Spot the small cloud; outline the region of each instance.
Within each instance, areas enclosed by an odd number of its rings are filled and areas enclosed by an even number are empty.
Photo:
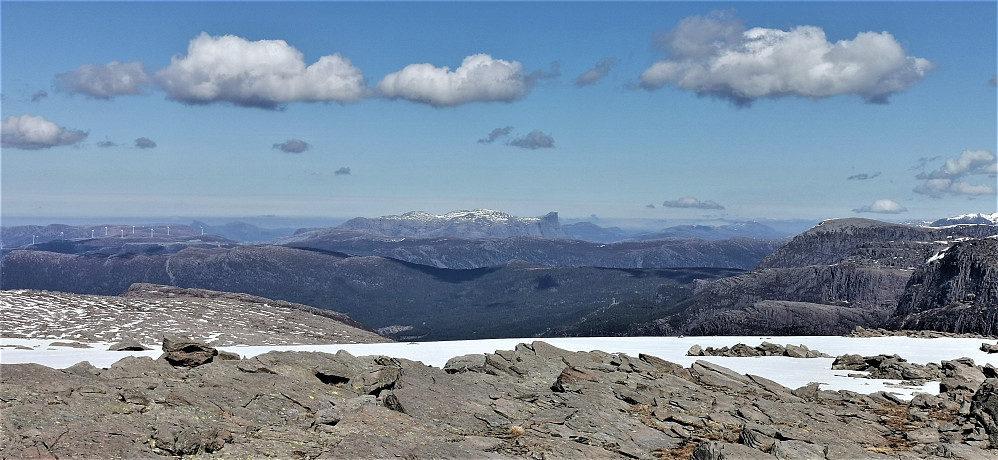
[[[31,97],[31,102],[38,102],[48,97],[48,92],[44,90],[39,90],[38,92],[34,93]]]
[[[523,137],[511,140],[508,144],[517,147],[529,149],[550,148],[554,148],[554,140],[552,136],[543,133],[535,129]]]
[[[298,139],[291,139],[282,143],[274,144],[272,148],[280,150],[287,153],[301,153],[309,149],[311,146],[310,144],[302,140]]]
[[[104,148],[116,147],[117,145],[116,143],[108,140],[103,140],[105,141],[100,141],[95,144],[99,147]]]
[[[848,177],[847,180],[867,180],[875,178],[879,176],[882,172],[875,172],[877,173],[869,174],[864,173],[853,175]]]
[[[479,139],[477,142],[480,143],[493,143],[497,139],[509,135],[513,128],[512,126],[508,126],[500,128],[496,128],[491,131],[486,138]]]
[[[338,53],[320,57],[316,63],[306,66],[303,53],[282,40],[267,40],[251,41],[231,35],[213,37],[204,32],[190,41],[186,56],[174,56],[169,66],[156,73],[157,83],[167,92],[168,98],[187,104],[205,104],[227,102],[238,106],[277,109],[290,102],[318,102],[327,101],[343,103],[356,102],[370,95],[361,70]]]
[[[155,148],[157,145],[155,142],[148,138],[144,137],[140,137],[134,141],[134,145],[136,148],[143,149]]]
[[[994,87],[998,86],[998,74],[996,74],[992,76],[988,82],[990,86]]]
[[[377,92],[383,97],[393,99],[403,99],[415,102],[428,104],[435,107],[453,107],[474,102],[510,102],[523,98],[531,91],[534,81],[544,75],[538,74],[527,76],[520,62],[495,59],[487,54],[477,54],[466,57],[458,68],[452,71],[447,67],[436,67],[428,63],[409,65],[397,72],[385,76],[376,86]]]
[[[786,30],[757,27],[746,30],[741,22],[722,13],[715,13],[708,16],[694,16],[684,19],[671,31],[661,37],[657,43],[669,57],[650,66],[640,75],[640,88],[655,90],[669,84],[700,95],[726,99],[739,106],[749,106],[755,99],[793,96],[816,99],[854,93],[871,103],[887,103],[890,96],[908,89],[920,82],[935,65],[926,59],[907,55],[898,41],[888,32],[860,32],[851,40],[828,41],[823,29],[813,26],[799,26]]]
[[[653,204],[648,204],[644,206],[649,209],[654,209],[657,207]]]
[[[334,171],[334,175],[350,175],[352,170],[348,167],[342,167]]]
[[[78,144],[88,137],[88,132],[64,128],[40,116],[23,115],[19,116],[11,116],[4,120],[0,129],[2,133],[0,145],[6,148],[15,148],[29,150],[45,149],[57,146]]]
[[[591,70],[590,70],[582,74],[576,79],[575,84],[580,87],[590,85],[595,83],[606,76],[607,76],[612,67],[618,63],[619,59],[615,57],[602,58]]]
[[[109,100],[118,95],[132,95],[141,94],[145,85],[151,81],[148,75],[144,72],[142,63],[137,61],[126,63],[114,61],[100,67],[90,64],[85,64],[72,71],[56,75],[56,88],[60,91],[72,94],[81,94],[91,98]]]
[[[665,207],[680,208],[713,209],[719,210],[725,208],[719,204],[711,200],[700,201],[696,198],[687,196],[674,200],[664,201],[661,205]]]
[[[876,200],[872,205],[866,205],[859,208],[853,209],[853,212],[860,213],[896,214],[906,212],[907,209],[893,200],[885,199]]]

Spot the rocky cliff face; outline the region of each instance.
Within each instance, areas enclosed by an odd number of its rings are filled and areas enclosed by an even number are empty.
[[[827,221],[800,235],[762,260],[756,269],[733,277],[699,284],[695,294],[674,309],[674,313],[647,325],[647,332],[666,334],[816,334],[846,334],[855,326],[879,326],[892,315],[911,275],[935,253],[963,240],[998,234],[998,226],[965,225],[942,228],[927,228],[885,223],[866,219],[838,219]]]
[[[455,211],[442,215],[436,215],[417,211],[399,215],[384,216],[375,218],[355,218],[343,224],[338,228],[372,234],[397,237],[451,237],[474,238],[505,238],[526,236],[545,238],[566,238],[567,236],[561,229],[557,212],[552,212],[540,218],[515,217],[499,211],[478,209],[473,211]]]
[[[972,332],[991,335],[998,333],[998,238],[987,238],[959,242],[933,256],[911,276],[898,303],[897,311],[890,324],[907,329],[930,329],[949,332]]]
[[[981,238],[998,234],[998,226],[982,225],[963,225],[941,228],[929,228],[887,223],[868,219],[851,218],[828,220],[793,238],[790,242],[762,260],[758,268],[777,268],[835,264],[850,258],[857,262],[868,262],[872,264],[913,268],[918,266],[936,251],[962,238]]]

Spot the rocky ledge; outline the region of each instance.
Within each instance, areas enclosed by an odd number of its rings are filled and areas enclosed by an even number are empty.
[[[347,353],[271,352],[248,359],[220,359],[209,346],[175,339],[163,345],[171,359],[124,358],[105,370],[81,363],[61,371],[34,364],[0,364],[0,458],[158,458],[168,456],[191,458],[603,458],[730,459],[995,458],[998,441],[998,378],[967,383],[967,393],[916,396],[909,404],[883,392],[865,395],[844,391],[822,391],[816,383],[794,390],[755,375],[743,375],[702,360],[686,368],[652,356],[566,351],[542,342],[518,345],[514,350],[454,357],[443,369],[385,356],[356,357]]]
[[[961,333],[947,332],[928,330],[891,330],[880,328],[864,328],[861,326],[857,326],[846,336],[851,337],[863,338],[878,337],[889,337],[893,336],[902,337],[925,338],[973,338],[994,339],[994,336],[975,333]]]
[[[783,356],[797,358],[830,358],[830,355],[815,350],[811,350],[806,346],[802,344],[798,345],[787,344],[786,346],[764,342],[757,346],[753,347],[740,343],[730,347],[725,346],[720,348],[707,347],[703,348],[698,345],[694,345],[687,353],[687,356],[707,356],[740,357]]]

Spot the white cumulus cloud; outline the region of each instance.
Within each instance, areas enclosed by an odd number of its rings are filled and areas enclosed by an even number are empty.
[[[992,185],[984,184],[973,184],[966,181],[967,177],[973,175],[995,176],[998,169],[998,160],[993,153],[983,150],[965,150],[956,158],[947,158],[942,166],[932,172],[915,175],[917,179],[924,181],[914,188],[914,192],[938,198],[946,194],[955,195],[986,195],[995,193],[995,189]]]
[[[23,115],[19,116],[11,116],[4,120],[0,126],[0,136],[2,147],[35,150],[64,145],[72,145],[83,141],[88,136],[88,132],[64,128],[40,116]]]
[[[338,53],[321,57],[316,63],[306,66],[303,53],[281,40],[250,41],[237,36],[228,35],[214,37],[203,33],[189,42],[187,55],[173,57],[169,66],[155,73],[159,84],[166,92],[169,98],[189,104],[205,104],[217,102],[227,102],[237,105],[272,109],[290,102],[309,102],[330,101],[343,103],[356,102],[369,95],[361,70]]]
[[[921,80],[934,66],[929,60],[907,55],[896,39],[888,32],[860,32],[853,39],[830,42],[821,28],[813,26],[798,26],[786,31],[759,27],[745,30],[740,22],[717,14],[706,17],[696,16],[685,19],[659,42],[670,58],[655,63],[641,74],[640,85],[649,90],[660,88],[668,84],[703,95],[721,97],[744,106],[756,99],[790,96],[818,98],[855,93],[869,102],[886,103],[891,95],[908,89]]]
[[[531,91],[535,78],[525,75],[522,64],[516,61],[507,61],[493,58],[487,54],[476,54],[464,58],[460,67],[452,71],[449,67],[437,67],[427,63],[409,65],[397,72],[385,76],[376,86],[377,92],[384,97],[394,99],[399,98],[431,105],[435,107],[451,107],[473,102],[509,102],[523,98]]]
[[[144,88],[151,80],[144,70],[141,62],[126,62],[112,61],[103,66],[97,66],[93,64],[85,64],[72,71],[56,75],[56,88],[61,91],[72,94],[79,94],[98,99],[111,99],[115,96],[141,94]]]
[[[853,212],[860,213],[869,213],[892,214],[902,213],[908,211],[905,207],[892,200],[886,199],[880,199],[869,205],[865,205],[859,208],[853,209]]]

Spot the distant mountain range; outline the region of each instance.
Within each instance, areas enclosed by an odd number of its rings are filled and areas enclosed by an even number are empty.
[[[747,238],[732,235],[766,234],[768,226],[746,223],[716,226],[679,226],[626,241],[601,243],[571,239],[576,232],[607,239],[622,231],[577,223],[561,227],[555,212],[539,218],[519,218],[495,211],[475,210],[436,215],[415,213],[372,219],[355,219],[340,227],[300,230],[276,244],[248,245],[185,226],[148,227],[149,234],[122,226],[76,227],[60,226],[4,228],[4,241],[33,238],[16,249],[5,245],[0,268],[0,284],[5,289],[42,289],[85,294],[119,294],[135,281],[245,293],[340,311],[403,340],[418,340],[524,336],[588,335],[843,334],[856,327],[911,327],[992,334],[998,329],[998,239],[998,225],[959,222],[990,219],[990,215],[958,216],[937,227],[896,224],[857,218],[826,220],[790,240]],[[255,230],[237,225],[228,228],[249,238]]]
[[[691,238],[609,243],[596,243],[566,239],[550,239],[524,236],[501,238],[435,237],[431,238],[390,237],[334,228],[302,232],[292,237],[279,240],[279,244],[290,247],[330,251],[363,256],[376,255],[439,268],[470,269],[501,265],[516,260],[540,265],[557,267],[578,266],[613,268],[675,268],[679,267],[752,268],[764,257],[784,244],[786,240],[768,240],[744,238],[711,241]]]
[[[608,320],[593,321],[587,330],[596,335],[618,335],[626,333],[630,323],[650,321],[662,315],[639,301],[640,308],[616,307],[631,298],[654,298],[670,304],[690,296],[695,279],[713,279],[738,273],[735,269],[684,268],[676,269],[610,269],[587,267],[545,267],[518,262],[471,270],[442,269],[380,257],[353,257],[332,252],[267,245],[244,245],[231,248],[189,248],[173,254],[139,254],[107,256],[20,250],[9,253],[0,262],[3,289],[35,289],[87,294],[118,295],[137,282],[244,293],[338,311],[401,340],[435,340],[539,336],[600,311],[620,312]]]
[[[563,239],[568,237],[561,228],[557,213],[553,212],[538,218],[515,217],[499,211],[479,209],[471,211],[455,211],[442,215],[435,215],[419,211],[396,215],[368,218],[359,217],[348,221],[337,228],[381,236],[430,238],[441,237],[488,238],[533,237],[553,239]]]

